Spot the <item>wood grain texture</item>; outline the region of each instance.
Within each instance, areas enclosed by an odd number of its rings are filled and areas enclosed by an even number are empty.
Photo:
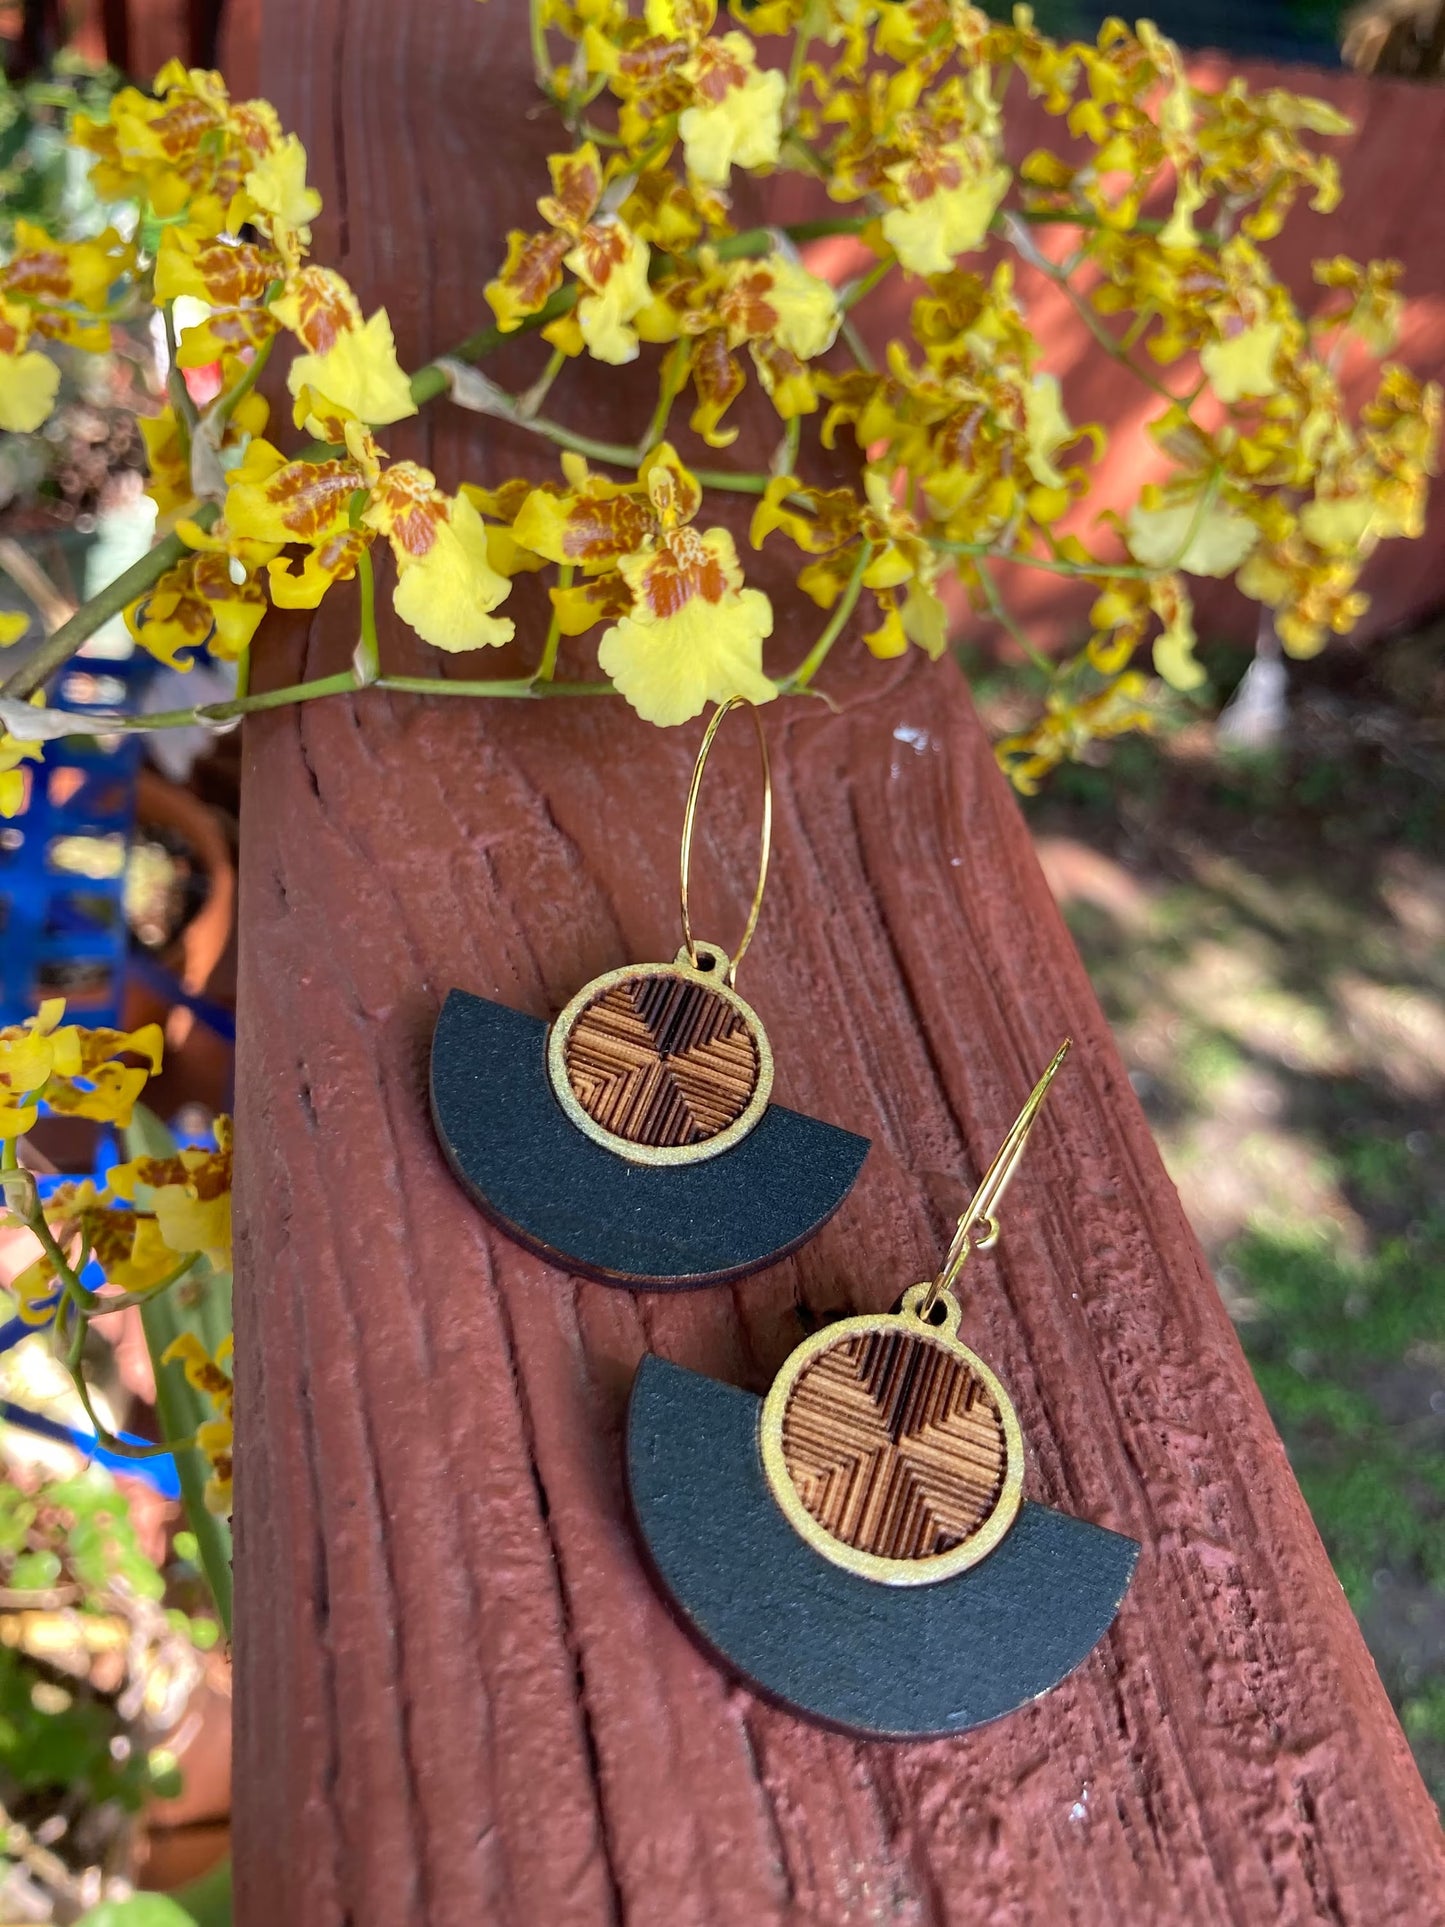
[[[809,1514],[829,1533],[856,1549],[889,1559],[916,1560],[949,1551],[970,1538],[992,1513],[1003,1482],[1007,1450],[1001,1417],[990,1393],[962,1359],[926,1339],[904,1332],[843,1339],[804,1368],[789,1396],[782,1420],[783,1452],[794,1486]]]
[[[832,1225],[794,1259],[736,1291],[638,1297],[565,1278],[487,1228],[443,1165],[425,1108],[427,1037],[453,983],[546,1018],[590,977],[675,943],[676,822],[701,730],[657,731],[606,704],[474,705],[371,697],[277,712],[246,724],[238,1093],[236,1892],[240,1927],[798,1927],[1159,1923],[1434,1927],[1445,1914],[1445,1865],[1438,1825],[959,678],[920,659],[879,666],[855,649],[830,684],[840,705],[774,708],[775,863],[747,990],[778,1051],[778,1100],[874,1136],[867,1172]],[[1141,1541],[1139,1571],[1108,1641],[1047,1699],[963,1740],[885,1747],[817,1730],[735,1686],[671,1620],[639,1560],[623,1503],[622,1430],[627,1391],[645,1349],[760,1394],[811,1318],[891,1303],[900,1282],[931,1275],[951,1224],[1063,1032],[1077,1044],[1031,1143],[999,1249],[970,1269],[962,1335],[1010,1386],[1029,1446],[1026,1493]],[[554,129],[532,106],[523,14],[516,0],[266,0],[252,74],[305,141],[327,203],[317,242],[371,305],[385,301],[409,366],[475,327],[507,227],[528,224]],[[722,930],[746,907],[755,769],[721,738],[699,858]],[[392,455],[493,482],[537,453],[478,417],[443,411],[385,433]],[[257,682],[336,668],[355,644],[355,607],[341,593],[311,619],[267,626]],[[555,403],[589,433],[633,432],[639,397],[627,371],[561,386]],[[780,598],[778,634],[806,648],[817,618]],[[387,663],[416,669],[426,653],[387,620]],[[494,372],[520,385],[536,359],[519,347]],[[541,609],[518,601],[535,642]]]
[[[581,1108],[602,1128],[637,1145],[674,1147],[697,1144],[713,1138],[743,1114],[757,1087],[760,1065],[758,1048],[740,1011],[705,985],[677,976],[648,975],[616,983],[580,1011],[567,1036],[564,1054],[568,1083]]]

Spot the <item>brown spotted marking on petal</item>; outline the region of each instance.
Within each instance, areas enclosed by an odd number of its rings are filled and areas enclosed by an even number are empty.
[[[349,579],[355,572],[357,563],[363,551],[369,547],[370,538],[368,530],[347,528],[333,533],[313,549],[316,566],[333,579]]]
[[[653,36],[643,40],[620,56],[619,69],[623,77],[640,92],[650,93],[665,82],[679,77],[675,72],[690,50],[685,41]]]
[[[727,326],[731,338],[734,342],[767,336],[779,324],[779,312],[767,299],[774,287],[774,278],[767,266],[756,266],[737,273],[718,299],[717,313]]]
[[[270,102],[262,98],[233,104],[228,117],[230,131],[250,154],[259,159],[270,153],[277,144],[280,136],[279,118]]]
[[[626,228],[617,221],[588,224],[577,239],[582,258],[579,276],[599,291],[604,287],[615,269],[628,259],[630,238]]]
[[[0,355],[14,355],[20,352],[23,337],[21,329],[0,313]]]
[[[677,615],[696,596],[716,606],[727,596],[729,583],[719,560],[694,528],[679,528],[666,534],[636,587],[636,597],[661,621]]]
[[[217,116],[196,97],[186,96],[175,100],[162,115],[150,122],[148,130],[167,159],[174,161],[194,155],[203,137],[221,124]]]
[[[939,148],[928,148],[912,157],[906,176],[900,185],[900,190],[907,201],[916,202],[926,200],[939,191],[958,187],[963,181],[963,168],[957,156]]]
[[[194,570],[194,584],[198,593],[210,604],[228,602],[265,603],[265,594],[258,582],[250,577],[238,584],[231,579],[228,556],[217,552],[209,552],[198,556]]]
[[[534,491],[534,484],[522,477],[515,477],[492,491],[469,485],[465,492],[483,515],[509,524],[514,521],[524,502]]]
[[[743,372],[729,350],[726,334],[718,328],[701,336],[693,353],[692,376],[697,397],[714,423],[743,389],[746,383]]]
[[[637,551],[655,528],[655,517],[651,505],[636,493],[621,493],[607,497],[579,493],[566,510],[562,547],[566,561],[585,566],[595,566]]]
[[[415,463],[401,462],[383,472],[372,492],[367,515],[397,547],[413,558],[423,557],[434,545],[438,528],[449,520],[446,499],[436,489],[434,475]]]
[[[198,642],[206,641],[213,627],[213,619],[206,601],[195,592],[193,576],[194,564],[193,560],[165,573],[156,584],[145,609],[145,616],[151,620],[172,623]]]
[[[324,354],[334,346],[340,335],[360,325],[362,317],[354,296],[340,276],[324,268],[309,266],[299,270],[288,291],[295,303],[296,319],[295,331],[303,346],[311,353]]]
[[[267,309],[235,308],[230,310],[218,310],[212,313],[206,325],[213,340],[233,352],[258,347],[279,331],[280,325]]]
[[[602,194],[602,175],[596,149],[589,143],[573,154],[549,156],[548,164],[553,184],[553,193],[537,201],[538,210],[551,226],[574,232],[590,219]]]
[[[16,255],[0,273],[0,285],[7,291],[35,298],[66,300],[72,298],[72,281],[69,263],[64,253],[58,249],[29,250]]]
[[[585,605],[588,612],[587,621],[574,620],[564,625],[564,633],[581,633],[590,625],[604,621],[611,622],[628,613],[633,605],[632,592],[622,576],[613,570],[565,588],[553,588],[547,593],[557,607],[575,612],[579,605]]]
[[[743,87],[753,69],[720,40],[708,39],[697,48],[693,66],[694,87],[699,98],[711,105],[720,104],[732,90]]]
[[[365,484],[359,467],[348,461],[336,459],[318,463],[293,462],[272,474],[262,485],[263,498],[281,510],[281,521],[292,540],[311,541],[330,531],[337,522],[347,520],[351,495]]]
[[[566,232],[554,231],[525,236],[515,232],[511,239],[507,260],[498,278],[502,285],[515,291],[526,309],[536,311],[561,282],[562,260],[572,244]]]
[[[210,244],[201,248],[192,258],[192,264],[206,290],[206,298],[212,307],[235,308],[260,302],[273,282],[281,279],[284,271],[278,255],[249,244]]]

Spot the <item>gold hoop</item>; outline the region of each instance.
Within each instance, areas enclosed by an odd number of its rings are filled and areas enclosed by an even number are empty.
[[[699,967],[700,944],[694,939],[689,912],[689,882],[691,849],[703,772],[717,731],[726,715],[735,708],[746,707],[751,713],[758,742],[763,780],[763,808],[758,876],[752,902],[741,939],[735,952],[727,959],[724,982],[733,984],[737,969],[753,937],[760,916],[770,857],[772,811],[772,778],[766,741],[757,708],[745,697],[734,697],[718,706],[707,727],[699,749],[684,813],[680,858],[680,898],[681,924],[687,958],[694,968]]]
[[[940,1294],[945,1316],[940,1326],[932,1323],[923,1307],[931,1287],[919,1283],[905,1292],[899,1313],[857,1315],[828,1325],[803,1341],[784,1361],[764,1401],[759,1421],[759,1445],[765,1476],[777,1504],[800,1537],[825,1559],[857,1575],[889,1585],[911,1587],[935,1583],[975,1566],[997,1546],[1013,1524],[1021,1505],[1024,1467],[1023,1442],[1017,1414],[1002,1384],[984,1361],[959,1341],[960,1308],[950,1294]],[[840,1346],[901,1339],[945,1356],[956,1369],[962,1369],[981,1387],[996,1418],[1001,1461],[997,1486],[983,1514],[957,1545],[943,1552],[903,1558],[868,1550],[833,1531],[804,1496],[791,1463],[787,1432],[790,1403],[801,1382],[827,1353]]]

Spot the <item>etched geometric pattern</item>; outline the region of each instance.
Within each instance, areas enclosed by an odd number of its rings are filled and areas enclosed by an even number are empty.
[[[907,1333],[874,1333],[839,1342],[805,1368],[791,1392],[782,1421],[783,1454],[793,1483],[806,1509],[829,1534],[862,1552],[908,1561],[950,1551],[976,1532],[994,1510],[1006,1471],[1006,1440],[997,1406],[988,1390],[963,1361],[934,1344]]]
[[[655,1147],[693,1145],[715,1136],[736,1120],[746,1108],[758,1083],[760,1057],[751,1031],[734,1007],[706,986],[669,974],[632,977],[606,991],[579,1015],[565,1043],[567,1077],[579,1104],[604,1129],[633,1143]]]

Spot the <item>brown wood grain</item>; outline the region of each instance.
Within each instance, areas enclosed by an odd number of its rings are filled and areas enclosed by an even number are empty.
[[[862,662],[856,643],[831,684],[840,708],[780,703],[767,718],[777,787],[774,876],[742,985],[775,1043],[778,1100],[872,1135],[875,1150],[840,1216],[799,1256],[741,1287],[663,1298],[576,1282],[513,1247],[481,1221],[449,1178],[426,1115],[429,1028],[453,984],[547,1016],[601,970],[675,951],[677,830],[700,725],[664,734],[607,703],[478,705],[379,697],[286,710],[246,724],[238,1088],[236,1886],[240,1927],[802,1927],[1147,1923],[1433,1927],[1445,1916],[1445,1861],[1437,1823],[966,694],[951,668]],[[1017,1405],[1028,1447],[1025,1492],[1140,1539],[1142,1562],[1115,1630],[1076,1676],[1040,1703],[964,1740],[900,1745],[854,1743],[763,1704],[725,1677],[675,1625],[645,1573],[624,1514],[620,1430],[627,1389],[644,1349],[761,1392],[812,1316],[884,1306],[934,1268],[956,1213],[1063,1033],[1077,1041],[1012,1189],[1000,1248],[968,1267],[962,1337],[993,1364]],[[391,315],[408,365],[474,328],[506,227],[528,218],[553,130],[531,112],[523,13],[516,0],[264,0],[252,74],[306,141],[327,205],[318,246]],[[720,738],[698,852],[699,935],[727,941],[752,887],[754,753],[745,732]],[[523,453],[478,418],[437,410],[384,440],[456,481],[500,478]],[[343,591],[312,621],[268,626],[257,677],[279,683],[346,659],[356,619]],[[632,432],[638,389],[610,373],[558,398],[591,433]],[[388,621],[382,651],[394,669],[439,665]],[[802,654],[812,622],[780,598],[780,635]]]

